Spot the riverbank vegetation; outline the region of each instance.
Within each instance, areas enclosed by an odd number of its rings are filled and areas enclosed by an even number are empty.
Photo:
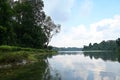
[[[84,46],[83,50],[107,50],[116,51],[120,50],[120,38],[116,39],[118,40],[113,40],[103,41],[99,43],[92,43],[94,44],[90,43],[88,46]]]
[[[1,46],[0,47],[0,79],[3,80],[43,80],[41,79],[46,80],[48,80],[50,76],[49,67],[48,63],[47,62],[47,58],[52,56],[53,55],[57,53],[54,51],[53,51],[46,49],[41,49],[27,48],[12,46],[3,45]]]
[[[40,49],[26,48],[11,46],[7,46],[3,45],[5,46],[0,46],[0,65],[11,64],[21,64],[25,62],[26,63],[32,62],[36,62],[40,60],[41,58],[41,60],[47,57],[56,53],[57,52],[49,50],[45,49],[47,50]]]
[[[60,31],[60,24],[55,24],[51,18],[51,17],[46,15],[43,9],[44,8],[44,4],[42,0],[0,0],[0,65],[2,64],[17,63],[21,63],[24,61],[36,61],[38,60],[37,57],[44,57],[50,53],[53,53],[53,51],[50,51],[51,47],[48,46],[49,42],[50,42],[52,37]]]

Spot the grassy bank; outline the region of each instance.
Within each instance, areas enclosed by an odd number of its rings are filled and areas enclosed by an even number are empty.
[[[56,54],[56,52],[54,51],[39,49],[26,48],[11,46],[7,46],[3,45],[5,46],[0,46],[0,80],[49,80],[50,74],[49,69],[49,65],[46,60],[48,60],[45,58],[50,57],[54,54]],[[26,61],[27,62],[24,66],[23,63],[21,66],[22,61]],[[19,63],[20,65],[17,64]]]
[[[25,60],[28,62],[37,61],[44,59],[45,57],[46,59],[46,57],[56,53],[55,51],[51,51],[46,49],[47,50],[39,49],[25,48],[13,46],[2,45],[4,46],[0,46],[0,65],[3,64],[9,64],[22,63],[24,59]]]

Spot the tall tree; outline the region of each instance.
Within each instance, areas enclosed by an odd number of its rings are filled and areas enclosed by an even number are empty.
[[[43,10],[44,4],[42,0],[31,0],[32,4],[34,8],[34,12],[35,16],[33,17],[35,17],[35,21],[38,26],[41,26],[42,25],[44,21],[46,16],[44,11]]]
[[[34,4],[28,1],[24,1],[23,3],[19,3],[19,1],[14,7],[16,14],[15,18],[16,24],[15,30],[17,35],[18,43],[20,46],[29,47],[39,48],[43,48],[47,40],[46,36],[42,29],[40,24],[38,25],[39,24],[35,21],[37,20],[36,17],[35,10],[34,12],[35,6],[33,5]]]
[[[48,18],[43,10],[44,5],[42,0],[19,0],[15,2],[13,1],[15,0],[0,0],[0,45],[4,44],[11,45],[15,45],[27,47],[42,48],[46,45],[48,45],[51,39],[54,35],[60,31],[60,25],[55,24],[49,16]]]
[[[12,18],[12,9],[11,8],[8,0],[0,0],[0,25],[8,27],[6,26],[9,26],[10,22]]]
[[[46,35],[48,39],[47,40],[46,45],[47,47],[49,43],[54,35],[60,32],[61,25],[57,24],[55,24],[52,20],[50,16],[47,16],[44,21],[43,25],[43,29],[45,33],[45,35]]]
[[[16,18],[15,21],[16,21],[15,30],[17,35],[18,43],[20,46],[29,47],[33,47],[33,37],[32,36],[34,32],[33,30],[35,26],[35,22],[34,17],[32,5],[27,1],[23,2],[25,3],[20,3],[18,2],[14,7],[14,9],[16,13],[15,18]]]
[[[0,0],[0,23],[1,29],[0,30],[2,33],[3,28],[4,30],[4,34],[2,34],[1,32],[0,36],[1,35],[0,38],[1,40],[0,44],[2,44],[13,45],[14,43],[14,35],[15,35],[13,31],[13,27],[12,22],[13,11],[10,5],[9,0]],[[3,37],[1,37],[1,36],[5,36]]]

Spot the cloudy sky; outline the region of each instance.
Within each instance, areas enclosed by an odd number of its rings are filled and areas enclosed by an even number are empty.
[[[83,45],[88,45],[89,43],[93,43],[97,42],[98,43],[104,40],[114,40],[120,37],[120,0],[44,0],[44,11],[45,11],[47,15],[51,16],[54,22],[58,24],[61,24],[61,32],[52,38],[50,45],[52,45],[58,47],[83,47]]]

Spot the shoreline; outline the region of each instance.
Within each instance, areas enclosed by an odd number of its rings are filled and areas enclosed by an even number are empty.
[[[4,46],[0,46],[0,69],[10,67],[12,67],[12,65],[15,66],[13,65],[20,66],[18,65],[23,65],[31,63],[40,61],[46,59],[47,57],[51,57],[53,55],[58,53],[55,51],[50,50],[46,49],[40,49],[26,48],[18,47],[14,46],[10,46],[2,45]]]

